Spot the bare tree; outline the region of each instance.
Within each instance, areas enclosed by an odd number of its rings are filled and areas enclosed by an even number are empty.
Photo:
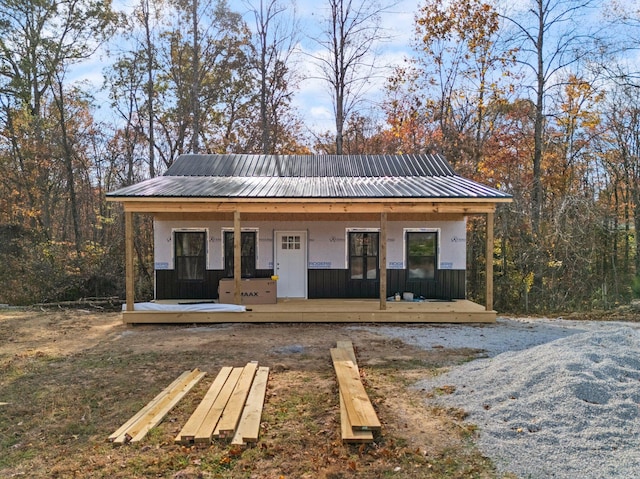
[[[255,26],[253,45],[255,57],[255,65],[260,89],[259,98],[261,137],[261,151],[265,154],[274,153],[274,146],[276,142],[274,136],[278,130],[277,125],[281,114],[284,114],[290,102],[293,89],[297,82],[295,70],[290,67],[295,47],[299,39],[299,27],[295,14],[295,2],[288,3],[277,0],[260,0],[256,3],[248,0],[247,4],[254,18]]]
[[[539,232],[543,203],[542,171],[541,166],[544,153],[544,133],[546,113],[545,104],[550,92],[562,84],[562,79],[567,75],[558,75],[585,58],[588,54],[597,37],[595,28],[590,28],[589,16],[601,2],[600,0],[528,0],[522,10],[513,14],[501,14],[507,23],[513,27],[513,33],[509,41],[518,48],[517,60],[533,78],[531,89],[534,95],[535,115],[533,170],[531,203],[531,215],[532,231],[535,237]]]
[[[146,83],[147,116],[149,167],[149,177],[155,177],[155,148],[156,148],[154,135],[155,123],[155,88],[156,56],[153,36],[152,15],[152,5],[149,0],[141,0],[139,6],[138,17],[144,28],[144,35],[143,50],[145,57]]]
[[[541,237],[544,202],[543,173],[542,165],[545,154],[547,115],[547,103],[551,93],[564,83],[567,71],[587,58],[598,35],[591,16],[602,0],[527,0],[521,9],[514,11],[512,3],[503,9],[514,13],[503,13],[502,17],[512,28],[512,35],[508,40],[510,48],[517,47],[516,61],[523,66],[524,78],[531,78],[531,82],[528,86],[532,92],[534,108],[534,127],[530,208],[531,227],[530,246],[532,252],[533,290],[536,295],[543,293],[544,270],[549,261],[548,252]]]
[[[315,40],[321,47],[321,51],[311,55],[321,70],[321,78],[328,83],[334,107],[336,134],[336,154],[343,154],[343,132],[349,116],[362,100],[367,87],[375,76],[376,45],[384,39],[381,23],[381,15],[396,4],[392,2],[383,7],[376,1],[358,0],[328,0],[329,7],[324,30],[321,37]]]
[[[155,137],[157,109],[158,85],[157,78],[159,71],[157,51],[160,40],[160,26],[162,15],[163,0],[140,0],[131,15],[124,20],[122,26],[122,44],[127,46],[126,50],[113,54],[115,61],[104,70],[106,88],[108,89],[112,107],[125,123],[121,132],[127,143],[124,153],[128,159],[128,177],[125,183],[130,184],[134,181],[134,150],[147,149],[146,155],[139,151],[135,153],[146,157],[148,177],[156,177],[156,153],[157,147]]]
[[[109,2],[96,2],[69,0],[56,1],[50,0],[35,2],[22,0],[16,1],[0,0],[0,128],[8,133],[11,146],[11,167],[0,173],[16,175],[16,185],[23,185],[20,194],[20,204],[26,198],[26,206],[46,237],[50,239],[52,232],[52,217],[50,205],[53,201],[51,182],[59,180],[53,174],[55,159],[51,156],[52,139],[44,134],[52,114],[44,107],[50,105],[50,97],[66,80],[65,75],[71,65],[80,63],[91,57],[99,46],[111,36],[117,18]],[[30,133],[21,135],[21,131]]]
[[[164,142],[163,151],[158,150],[165,165],[169,166],[175,156],[189,150],[194,153],[226,150],[225,145],[229,142],[224,133],[233,122],[244,115],[253,87],[247,55],[249,31],[240,14],[230,10],[226,0],[171,0],[176,9],[175,17],[162,36],[163,42],[158,48],[158,61],[163,70],[157,80],[162,83],[157,104],[157,123]]]

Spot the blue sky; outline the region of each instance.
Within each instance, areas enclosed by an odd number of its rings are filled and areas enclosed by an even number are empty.
[[[421,2],[417,0],[402,0],[388,10],[382,17],[382,31],[389,39],[379,45],[379,55],[375,62],[379,67],[378,78],[373,78],[366,92],[366,96],[370,101],[371,108],[382,98],[385,77],[391,72],[391,68],[395,65],[401,64],[409,52],[414,30],[414,18]],[[301,82],[299,91],[296,97],[295,104],[303,116],[306,125],[314,131],[334,131],[334,120],[333,109],[327,83],[314,77],[314,68],[309,58],[301,63],[300,67],[309,77]],[[299,0],[298,5],[298,11],[304,32],[308,32],[307,36],[318,34],[322,27],[322,20],[325,14],[322,8],[322,4],[312,0]],[[303,38],[301,47],[308,52],[318,47],[314,42]],[[235,0],[236,4],[243,0]]]
[[[379,45],[380,55],[376,61],[378,69],[376,77],[371,80],[365,95],[372,110],[361,110],[364,115],[372,117],[376,110],[376,102],[380,102],[384,93],[384,83],[394,65],[402,64],[406,56],[410,54],[415,29],[414,19],[425,0],[405,0],[391,1],[379,0],[384,5],[390,5],[382,16],[382,28],[389,40]],[[310,55],[298,55],[297,68],[305,78],[301,81],[294,100],[294,104],[306,126],[315,132],[334,131],[334,118],[330,92],[325,81],[318,78]],[[318,44],[311,41],[308,37],[318,36],[322,29],[322,21],[326,16],[326,0],[296,0],[297,13],[302,29],[300,48],[308,54],[317,54]],[[84,80],[92,84],[96,90],[102,85],[104,68],[109,64],[110,58],[104,54],[97,54],[88,62],[74,68],[72,79],[77,80]],[[247,2],[258,3],[260,0],[228,0],[231,9],[243,14],[248,24],[253,27],[254,19]],[[496,0],[497,5],[508,2],[511,15],[528,5],[528,0]],[[140,0],[114,0],[114,7],[120,10],[131,11]],[[96,93],[97,103],[106,103],[105,93]],[[106,105],[98,114],[102,117],[108,117],[111,111]],[[600,15],[602,11],[596,10],[594,14]],[[289,0],[281,0],[284,4]],[[106,120],[116,120],[111,117]]]
[[[325,82],[313,77],[313,67],[310,57],[301,54],[298,58],[298,68],[306,78],[301,81],[293,105],[298,109],[305,124],[314,131],[333,131],[334,127],[333,111],[330,95]],[[409,51],[414,29],[414,17],[422,0],[400,0],[382,16],[382,27],[390,39],[380,45],[380,55],[375,63],[380,66],[381,77],[386,76],[385,68],[402,62],[405,56]],[[319,47],[307,38],[321,31],[321,21],[325,14],[323,3],[316,0],[297,0],[296,9],[302,28],[301,48],[308,53]],[[84,81],[90,83],[97,90],[103,83],[103,70],[110,60],[102,48],[91,60],[73,68],[71,78],[75,81]],[[373,102],[380,99],[383,91],[384,82],[382,78],[372,80],[365,96]],[[253,18],[248,12],[247,3],[243,0],[229,0],[230,9],[246,14],[244,19],[252,26]],[[123,10],[130,10],[137,4],[137,0],[116,0],[113,7]],[[96,93],[97,105],[105,104],[101,109],[102,116],[109,116],[109,109],[106,105],[106,95],[102,93]],[[382,4],[390,4],[382,0]]]

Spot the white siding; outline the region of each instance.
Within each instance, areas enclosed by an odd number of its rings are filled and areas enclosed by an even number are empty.
[[[243,229],[257,230],[258,234],[257,257],[257,269],[273,269],[273,243],[274,231],[308,231],[309,235],[308,265],[309,269],[346,269],[347,253],[346,233],[349,228],[379,228],[379,223],[366,221],[358,222],[315,222],[311,223],[293,222],[268,222],[253,221],[243,223]],[[392,269],[400,269],[404,267],[405,256],[403,235],[406,229],[426,229],[439,231],[439,269],[455,269],[460,270],[466,268],[466,220],[454,221],[398,222],[389,221],[388,225],[387,268]],[[154,225],[155,236],[154,247],[156,269],[173,269],[173,231],[177,229],[200,229],[208,231],[208,269],[219,270],[223,268],[223,230],[233,228],[233,222],[195,221],[163,221],[155,220]]]

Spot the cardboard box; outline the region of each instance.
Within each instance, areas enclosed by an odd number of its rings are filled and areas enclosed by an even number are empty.
[[[273,304],[277,303],[277,281],[267,278],[254,278],[250,279],[241,279],[241,304]],[[228,304],[234,304],[235,283],[233,279],[227,278],[220,280],[218,289],[219,297],[219,303]]]

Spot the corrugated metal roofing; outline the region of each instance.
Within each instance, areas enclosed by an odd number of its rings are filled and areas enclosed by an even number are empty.
[[[446,160],[440,155],[298,155],[231,155],[181,155],[166,172],[164,176],[214,176],[237,177],[394,177],[455,175],[454,171]]]
[[[330,155],[322,156],[238,155],[181,155],[164,175],[109,193],[109,197],[146,198],[297,198],[425,198],[444,199],[448,198],[501,199],[511,198],[508,194],[457,175],[445,159],[438,155]]]
[[[427,177],[421,176],[372,178],[368,177],[251,177],[170,176],[161,176],[112,192],[108,196],[119,197],[205,198],[393,198],[510,198],[507,194],[456,175]]]

